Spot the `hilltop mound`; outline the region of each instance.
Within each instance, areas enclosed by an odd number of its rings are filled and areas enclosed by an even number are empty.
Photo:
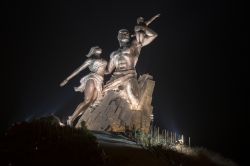
[[[0,161],[1,165],[54,165],[70,165],[113,166],[148,166],[153,165],[162,166],[160,165],[169,166],[207,166],[236,165],[232,162],[212,154],[200,149],[195,150],[195,155],[190,155],[170,149],[166,149],[160,146],[154,146],[146,148],[139,145],[123,136],[107,132],[91,132],[85,128],[77,129],[66,126],[60,126],[57,119],[53,117],[47,117],[34,120],[30,122],[25,122],[17,123],[8,129],[5,134],[1,136],[0,145],[0,153],[1,157]]]

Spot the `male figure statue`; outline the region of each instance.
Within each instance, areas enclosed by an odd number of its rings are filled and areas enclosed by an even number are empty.
[[[157,33],[151,29],[145,24],[139,24],[134,27],[134,34],[132,38],[128,30],[124,29],[119,30],[117,38],[119,42],[120,48],[117,50],[111,53],[110,57],[110,61],[108,65],[107,73],[114,72],[111,78],[104,87],[104,92],[111,90],[125,90],[128,97],[128,101],[130,104],[132,110],[138,110],[138,108],[140,93],[138,88],[137,75],[135,68],[140,54],[141,48],[147,45],[153,41],[157,37]]]

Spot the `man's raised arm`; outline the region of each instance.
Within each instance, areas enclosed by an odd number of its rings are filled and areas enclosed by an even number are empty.
[[[152,42],[158,35],[158,34],[148,27],[146,26],[142,26],[138,25],[136,26],[135,27],[135,34],[140,33],[144,32],[143,33],[145,34],[138,34],[140,35],[139,40],[141,41],[136,41],[142,45],[140,46],[145,46]]]

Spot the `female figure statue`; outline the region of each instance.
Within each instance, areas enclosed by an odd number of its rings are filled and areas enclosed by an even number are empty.
[[[101,58],[100,56],[102,52],[101,48],[97,46],[93,47],[92,47],[87,55],[85,55],[89,58],[78,68],[60,84],[61,87],[65,85],[71,79],[83,70],[88,67],[91,73],[83,77],[80,81],[80,86],[73,88],[76,90],[74,91],[84,92],[84,101],[78,105],[78,106],[72,115],[68,117],[67,124],[71,126],[73,125],[73,123],[77,117],[81,115],[86,109],[98,99],[101,97],[103,84],[103,80],[107,64],[107,61]]]

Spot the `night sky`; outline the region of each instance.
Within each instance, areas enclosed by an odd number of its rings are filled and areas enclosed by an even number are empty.
[[[61,89],[58,84],[64,79],[75,69],[83,63],[91,46],[99,45],[103,50],[103,57],[108,60],[110,53],[119,47],[116,36],[119,29],[125,28],[131,31],[136,23],[136,18],[140,16],[148,18],[158,13],[162,16],[149,26],[158,33],[158,38],[142,50],[137,66],[138,74],[148,73],[154,76],[156,83],[153,99],[155,122],[157,126],[190,136],[192,145],[202,146],[220,153],[224,156],[241,163],[245,160],[243,150],[249,143],[247,136],[247,121],[249,121],[249,64],[247,51],[249,36],[249,30],[246,26],[248,20],[245,14],[246,9],[245,4],[232,1],[207,0],[203,1],[198,0],[150,1],[98,1],[94,0],[88,1],[84,0],[78,1],[20,1],[19,3],[9,0],[4,3],[4,18],[1,22],[5,30],[3,47],[1,55],[2,69],[4,78],[2,87],[3,91],[4,103],[0,113],[2,130],[15,121],[28,120],[34,117],[47,115],[53,113],[64,119],[72,113],[77,105],[84,99],[82,94],[74,92],[73,87],[78,85],[81,77],[88,73],[87,69]]]

